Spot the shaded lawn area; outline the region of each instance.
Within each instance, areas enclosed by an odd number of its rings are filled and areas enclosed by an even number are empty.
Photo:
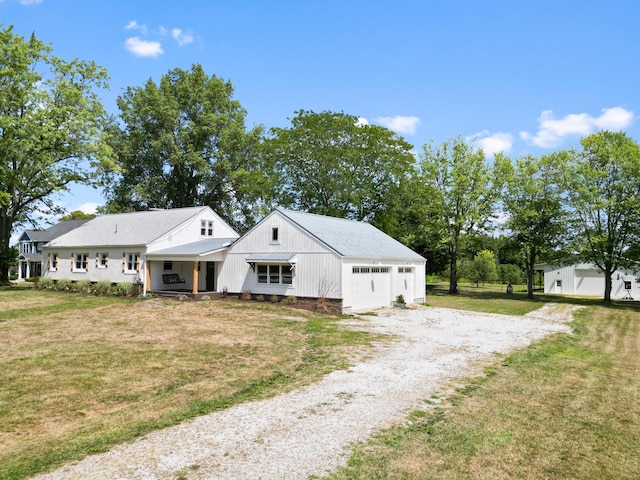
[[[244,401],[273,395],[312,381],[333,370],[346,367],[350,359],[373,339],[368,334],[339,328],[338,318],[266,303],[231,301],[182,302],[156,299],[141,301],[42,291],[2,289],[0,293],[0,478],[23,478],[89,454],[99,452],[153,430]]]
[[[434,307],[449,308],[490,313],[495,313],[511,315],[523,315],[539,308],[544,304],[550,302],[583,306],[605,306],[603,299],[596,297],[584,297],[564,295],[552,295],[535,293],[533,299],[529,299],[526,294],[526,289],[517,289],[511,294],[507,294],[504,285],[490,285],[477,287],[473,285],[459,285],[459,295],[448,295],[448,284],[437,284],[429,289],[426,296],[426,304]],[[623,309],[639,309],[640,302],[632,302],[621,300],[615,300],[607,307]]]
[[[328,477],[333,480],[376,479],[634,479],[640,478],[640,316],[637,304],[630,302],[604,307],[599,300],[552,297],[555,300],[591,304],[578,312],[573,323],[574,335],[557,335],[508,356],[499,364],[487,368],[484,377],[463,381],[464,385],[448,398],[425,399],[425,409],[413,413],[404,425],[385,431],[353,454],[347,467]],[[497,294],[469,295],[465,292],[457,297],[438,297],[439,306],[482,310],[503,311],[506,302],[527,304],[530,300],[506,299]]]

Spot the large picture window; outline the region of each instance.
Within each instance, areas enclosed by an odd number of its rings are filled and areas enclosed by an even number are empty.
[[[263,264],[261,265],[257,265],[257,269],[258,283],[263,284],[268,284],[291,285],[293,280],[293,273],[291,265],[273,265],[275,264],[267,265]]]

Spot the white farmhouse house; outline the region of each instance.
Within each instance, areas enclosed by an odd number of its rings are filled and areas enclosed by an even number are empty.
[[[167,210],[156,210],[99,216],[64,235],[57,237],[43,247],[43,274],[53,279],[61,279],[120,282],[130,282],[142,284],[143,292],[172,289],[195,293],[216,290],[216,277],[229,246],[239,235],[209,207],[193,207]]]
[[[229,248],[219,276],[219,287],[235,293],[246,291],[256,294],[315,298],[322,297],[339,301],[343,312],[362,310],[392,305],[398,295],[402,295],[407,303],[421,303],[425,299],[425,259],[405,246],[368,223],[299,212],[278,208],[268,215]]]
[[[23,231],[18,240],[19,258],[18,279],[21,280],[29,277],[42,275],[42,250],[45,245],[52,240],[78,227],[89,220],[70,220],[62,221],[44,230],[34,230],[30,229]]]
[[[549,264],[542,264],[536,265],[536,269],[544,272],[544,292],[552,294],[569,294],[585,296],[604,296],[605,280],[604,273],[592,264],[582,264],[560,266]],[[612,284],[611,299],[635,298],[640,298],[640,286],[637,273],[631,270],[618,270],[612,274]]]
[[[61,279],[139,283],[144,293],[166,291],[195,294],[209,292],[244,293],[299,297],[312,299],[325,298],[333,303],[333,308],[346,312],[390,306],[401,294],[407,303],[423,303],[425,294],[425,259],[368,223],[278,209],[272,212],[241,237],[208,206],[117,214],[100,216],[51,241],[43,247],[43,275],[56,280]]]

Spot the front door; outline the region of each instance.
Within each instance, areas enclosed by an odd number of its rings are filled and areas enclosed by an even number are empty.
[[[206,267],[206,291],[212,292],[216,290],[215,283],[215,262],[207,262]]]

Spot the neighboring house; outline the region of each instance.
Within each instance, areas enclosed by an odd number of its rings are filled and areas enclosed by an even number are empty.
[[[425,259],[405,246],[368,223],[292,211],[279,208],[272,212],[230,247],[220,272],[219,287],[235,293],[246,291],[256,294],[318,298],[322,297],[341,302],[341,310],[345,312],[369,309],[391,305],[398,295],[403,295],[407,303],[422,303],[425,296]]]
[[[42,249],[46,243],[78,227],[89,220],[69,220],[67,221],[62,221],[57,224],[52,226],[45,230],[25,230],[18,239],[19,258],[18,279],[23,279],[42,275]]]
[[[49,242],[43,249],[45,275],[53,279],[87,280],[91,281],[130,282],[141,284],[143,292],[172,289],[194,293],[217,290],[217,276],[229,246],[239,235],[209,207],[193,207],[167,210],[156,210],[99,216],[76,229]]]
[[[605,280],[604,273],[595,266],[588,264],[579,264],[568,266],[560,266],[548,264],[536,265],[536,269],[544,272],[544,292],[554,294],[569,294],[585,296],[604,296]],[[618,270],[612,274],[612,285],[611,298],[640,298],[640,285],[638,275],[633,270]]]

